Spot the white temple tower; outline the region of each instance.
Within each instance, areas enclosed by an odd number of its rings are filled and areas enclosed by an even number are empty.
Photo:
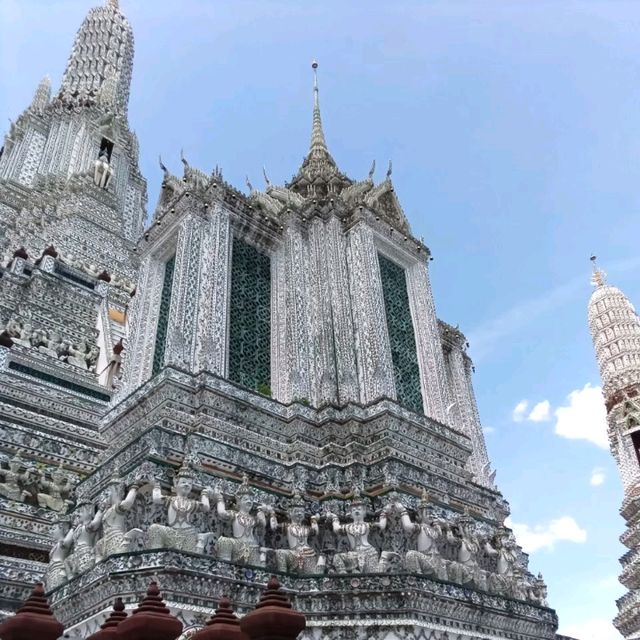
[[[589,302],[588,313],[589,325],[600,371],[607,416],[609,446],[618,466],[624,489],[624,500],[620,511],[626,522],[627,529],[620,539],[630,550],[621,559],[623,569],[619,579],[630,591],[617,601],[619,613],[614,622],[619,631],[628,639],[640,638],[640,610],[637,603],[640,592],[640,403],[640,320],[631,302],[619,289],[606,283],[604,272],[596,267],[592,279],[595,289]]]

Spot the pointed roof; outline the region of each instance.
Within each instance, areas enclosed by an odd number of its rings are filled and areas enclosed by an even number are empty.
[[[604,272],[596,266],[595,257],[592,257],[593,268],[592,283],[595,288],[588,303],[588,321],[602,380],[604,393],[609,409],[611,400],[617,393],[632,384],[640,384],[640,320],[632,303],[620,289],[606,282]]]
[[[68,63],[62,79],[59,97],[65,104],[78,105],[94,104],[103,85],[110,81],[114,86],[107,88],[112,104],[108,105],[117,112],[126,113],[128,104],[134,53],[134,41],[131,26],[120,10],[117,0],[103,0],[103,4],[90,10],[77,33]]]
[[[314,75],[314,101],[311,140],[309,151],[298,172],[287,186],[293,190],[305,196],[318,195],[326,195],[329,191],[338,192],[353,182],[339,170],[328,149],[322,125],[319,101],[319,92],[317,76],[318,63],[314,60],[312,64]]]
[[[31,104],[31,110],[41,115],[49,102],[51,97],[51,82],[49,76],[45,75],[38,85]]]
[[[326,158],[335,164],[328,150],[322,126],[321,116],[319,102],[319,93],[317,73],[318,63],[314,60],[312,64],[314,75],[314,100],[313,113],[312,130],[309,154],[308,155],[315,158]]]

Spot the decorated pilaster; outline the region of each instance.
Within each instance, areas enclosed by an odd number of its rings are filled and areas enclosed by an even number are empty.
[[[128,326],[128,335],[124,357],[122,394],[125,395],[141,385],[150,377],[152,372],[157,329],[160,298],[166,267],[166,260],[172,255],[174,250],[173,246],[163,246],[160,253],[155,254],[150,253],[143,258],[140,269],[137,290],[129,309]]]
[[[357,356],[361,401],[367,403],[382,397],[395,398],[395,387],[392,374],[393,366],[383,310],[384,304],[377,254],[373,231],[365,223],[359,223],[349,231],[349,250],[350,290],[355,330],[355,345]]]
[[[494,482],[478,412],[471,379],[472,367],[471,360],[466,352],[467,340],[460,330],[440,321],[440,331],[447,375],[447,381],[450,392],[450,403],[447,408],[446,420],[448,424],[454,425],[461,429],[470,439],[473,449],[467,463],[467,468],[471,473],[475,481],[490,488],[494,488]]]
[[[359,402],[361,397],[359,388],[356,355],[354,340],[355,334],[349,283],[348,260],[348,242],[343,231],[342,224],[336,216],[331,216],[324,226],[324,253],[323,258],[326,262],[326,274],[328,294],[330,305],[322,304],[325,313],[330,313],[331,331],[329,338],[335,357],[337,381],[337,395],[335,399],[340,405],[351,401]]]
[[[281,370],[279,376],[284,385],[278,388],[276,397],[284,403],[296,400],[311,401],[310,338],[309,297],[309,277],[308,252],[302,229],[296,220],[292,220],[286,224],[281,245],[277,251],[275,258],[277,271],[284,278],[278,285],[282,292],[275,301],[284,303],[284,308],[279,308],[277,313],[282,314],[283,332],[281,339],[282,348],[278,352],[279,360],[276,366]]]
[[[408,289],[414,323],[425,415],[443,423],[447,421],[446,409],[449,399],[447,391],[446,376],[442,350],[440,346],[436,313],[426,264],[421,261],[417,261],[406,270]]]
[[[230,270],[230,248],[231,236],[229,212],[218,204],[211,208],[206,223],[201,253],[201,282],[199,299],[204,302],[198,305],[198,317],[196,335],[195,370],[205,369],[217,375],[224,376],[227,372],[227,358],[228,326],[226,320],[228,305]]]

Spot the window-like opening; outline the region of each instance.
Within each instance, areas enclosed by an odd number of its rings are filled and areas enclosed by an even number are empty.
[[[410,309],[406,280],[405,270],[390,260],[378,254],[387,325],[393,365],[397,398],[400,404],[417,413],[423,413],[424,411],[414,329]]]
[[[171,299],[173,280],[175,265],[175,254],[166,262],[158,318],[152,370],[152,375],[156,375],[161,370],[164,365],[164,359],[166,347]]]
[[[258,391],[270,396],[271,342],[270,324],[271,316],[271,271],[270,258],[239,238],[234,237],[232,249],[229,333],[229,380]]]
[[[636,430],[631,434],[631,438],[638,463],[640,466],[640,430]]]
[[[106,155],[107,160],[110,164],[113,150],[114,146],[113,142],[104,137],[103,137],[101,141],[99,155],[100,156]]]

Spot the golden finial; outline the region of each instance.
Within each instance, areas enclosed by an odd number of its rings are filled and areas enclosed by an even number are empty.
[[[593,270],[591,278],[591,284],[595,287],[599,287],[604,285],[606,276],[605,272],[597,266],[597,256],[593,255],[590,258],[593,266]]]

